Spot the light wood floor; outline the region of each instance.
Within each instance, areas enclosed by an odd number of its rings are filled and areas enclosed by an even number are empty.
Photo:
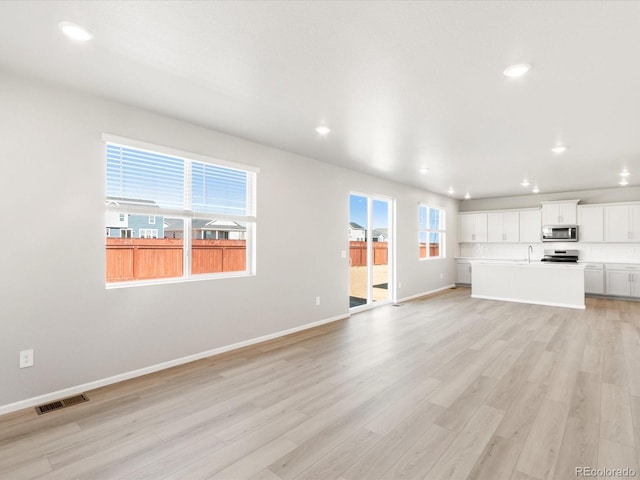
[[[322,479],[485,479],[489,480],[572,479],[578,466],[638,469],[640,433],[640,303],[588,298],[586,311],[469,299],[469,289],[461,288],[396,307],[383,307],[317,329],[89,392],[90,402],[40,416],[30,410],[0,417],[0,478],[87,479]]]

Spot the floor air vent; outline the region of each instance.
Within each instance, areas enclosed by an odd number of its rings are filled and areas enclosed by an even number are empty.
[[[36,411],[39,415],[71,406],[76,404],[85,402],[89,400],[84,394],[81,394],[76,396],[56,401],[46,404],[35,407]]]

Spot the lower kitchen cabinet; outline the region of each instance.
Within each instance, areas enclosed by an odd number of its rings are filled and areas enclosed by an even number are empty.
[[[458,261],[457,270],[458,275],[457,276],[457,284],[464,284],[471,285],[471,264],[468,262]]]
[[[592,264],[586,266],[585,273],[585,293],[590,294],[605,294],[605,282],[603,265],[590,265]]]
[[[606,267],[606,294],[616,296],[636,297],[640,298],[640,265],[627,266],[617,265],[609,266]]]

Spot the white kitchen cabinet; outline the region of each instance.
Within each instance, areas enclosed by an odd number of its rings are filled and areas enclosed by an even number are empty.
[[[463,214],[459,214],[459,243],[470,243],[487,242],[487,213],[465,213]]]
[[[604,209],[601,205],[590,206],[582,206],[578,206],[578,223],[579,227],[578,238],[581,242],[604,242]]]
[[[471,264],[467,261],[462,261],[458,260],[457,271],[458,269],[457,283],[460,284],[471,285]]]
[[[634,204],[625,204],[623,205],[612,205],[606,206],[604,211],[605,225],[605,241],[614,243],[617,242],[640,242],[640,205]]]
[[[565,201],[541,202],[542,206],[542,221],[543,225],[570,225],[577,224],[577,204],[580,200],[567,200]]]
[[[588,264],[585,269],[585,293],[594,294],[605,294],[604,270],[604,266],[601,264]]]
[[[619,296],[636,297],[640,298],[640,265],[611,265],[609,264],[605,266],[606,276],[606,292],[608,295]]]
[[[491,212],[487,214],[488,233],[487,234],[488,242],[495,243],[505,243],[509,242],[513,243],[519,241],[519,213],[517,212]]]
[[[519,212],[519,241],[523,243],[535,243],[541,241],[541,210],[537,209],[538,210],[524,210]]]

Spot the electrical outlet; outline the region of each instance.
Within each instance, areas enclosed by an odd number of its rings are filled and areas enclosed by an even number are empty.
[[[402,287],[402,283],[400,282],[398,282],[398,289],[401,289]]]
[[[441,279],[443,279],[443,273],[441,273],[440,276]]]
[[[342,250],[341,253],[341,258],[345,258],[347,257],[346,250]]]
[[[28,349],[30,350],[25,350],[20,352],[19,355],[19,368],[23,368],[32,367],[34,364],[34,353],[33,349]]]
[[[316,306],[319,306],[320,304],[320,298],[318,295],[316,298]]]

